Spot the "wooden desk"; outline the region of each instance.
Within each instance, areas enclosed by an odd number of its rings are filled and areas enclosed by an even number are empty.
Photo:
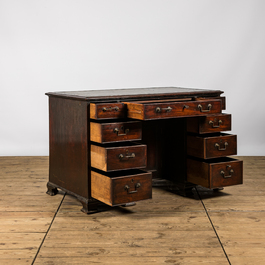
[[[185,195],[196,185],[201,185],[208,188],[216,189],[231,185],[242,184],[242,161],[226,157],[237,153],[236,135],[231,135],[220,132],[231,130],[231,115],[221,113],[225,108],[225,98],[220,96],[223,91],[179,88],[171,87],[148,88],[62,92],[46,93],[49,97],[50,157],[48,191],[48,195],[55,195],[59,189],[75,196],[83,205],[82,211],[88,213],[97,209],[100,202],[113,206],[122,205],[131,205],[140,200],[151,199],[152,195],[152,186],[165,180],[175,184],[181,194]]]

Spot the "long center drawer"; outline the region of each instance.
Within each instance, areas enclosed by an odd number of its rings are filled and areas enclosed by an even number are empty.
[[[142,102],[124,102],[127,106],[127,117],[130,118],[142,120],[149,120],[170,118],[183,117],[196,116],[200,115],[204,116],[208,114],[221,113],[222,109],[222,103],[221,99],[213,99],[209,100],[200,100],[196,101],[190,100],[191,101],[182,100],[158,102],[150,102],[146,101]]]
[[[221,113],[222,109],[225,109],[225,97],[220,97],[218,98],[201,98],[197,99],[189,98],[181,98],[158,100],[132,101],[128,102],[106,103],[90,103],[90,118],[95,120],[116,119],[129,118],[141,120],[151,120],[172,118],[183,117],[204,116],[212,114],[216,114]]]

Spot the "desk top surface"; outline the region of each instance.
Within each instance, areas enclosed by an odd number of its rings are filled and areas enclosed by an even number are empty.
[[[219,90],[197,89],[191,88],[169,87],[152,87],[148,88],[139,88],[117,89],[93,90],[74,91],[70,91],[52,92],[46,93],[46,95],[51,96],[66,98],[73,99],[86,100],[90,101],[90,100],[113,99],[143,98],[156,97],[162,98],[164,97],[193,96],[220,96],[220,94],[224,92]]]

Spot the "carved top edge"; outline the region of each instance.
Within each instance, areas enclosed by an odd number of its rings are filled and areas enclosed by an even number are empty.
[[[196,96],[202,97],[205,96],[219,96],[224,92],[220,90],[199,89],[191,88],[169,87],[151,87],[149,88],[138,88],[116,89],[93,90],[73,91],[49,92],[45,94],[50,96],[82,100],[91,101],[102,100],[133,99],[137,99],[154,97],[161,98],[177,97]]]

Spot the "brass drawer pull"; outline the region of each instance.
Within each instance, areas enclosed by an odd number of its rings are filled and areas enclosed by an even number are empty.
[[[215,147],[218,148],[219,151],[223,151],[226,150],[227,145],[228,147],[228,142],[225,142],[224,144],[224,148],[220,148],[222,147],[217,143],[215,143]]]
[[[214,125],[214,122],[217,120],[213,121],[209,121],[209,125],[212,125],[212,128],[219,128],[220,126],[221,123],[222,125],[222,120],[220,120],[218,121],[218,125]]]
[[[164,111],[169,112],[173,109],[169,106],[166,108],[156,107],[155,111],[158,113],[162,112],[162,110],[166,110]]]
[[[120,154],[119,153],[119,158],[120,160],[124,159],[135,158],[136,154],[135,156],[135,153],[131,153],[130,156],[127,152],[126,155]]]
[[[127,189],[127,193],[130,194],[138,192],[138,190],[136,190],[142,186],[140,185],[142,184],[138,183],[136,184],[135,185],[135,190],[131,191],[129,191],[130,187],[129,185],[125,185],[124,188],[126,191]]]
[[[224,178],[231,178],[233,173],[234,173],[234,171],[231,167],[231,165],[227,165],[227,169],[230,168],[232,169],[229,170],[229,174],[231,174],[226,176],[225,173],[225,171],[221,170],[220,173]]]
[[[103,112],[110,111],[114,111],[112,110],[117,111],[119,110],[119,107],[115,106],[117,107],[110,107],[108,108],[104,107],[102,108]]]
[[[208,109],[207,110],[203,110],[203,108],[201,104],[199,104],[198,107],[199,108],[201,112],[210,112],[210,111],[212,107],[211,103],[210,105],[209,103],[207,107]]]
[[[119,133],[120,129],[119,131],[119,128],[115,128],[114,131],[114,133],[117,133],[117,136],[123,136],[128,134],[130,130],[128,129],[124,129],[123,125],[121,128],[121,130],[124,130],[124,133]]]

